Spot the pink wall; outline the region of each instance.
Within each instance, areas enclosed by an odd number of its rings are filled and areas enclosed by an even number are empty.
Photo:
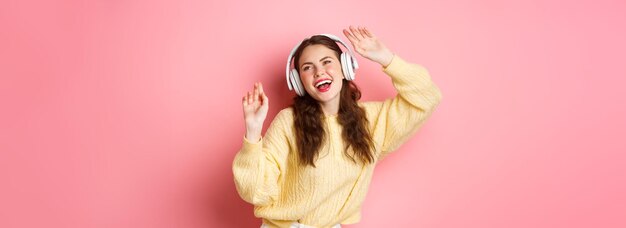
[[[626,4],[622,1],[589,0],[579,1],[410,1],[264,1],[89,1],[37,2],[9,0],[0,4],[0,227],[258,227],[260,221],[253,217],[252,207],[237,197],[230,166],[244,133],[240,98],[257,80],[264,83],[271,101],[270,118],[292,101],[284,80],[284,65],[289,50],[304,37],[317,33],[340,33],[341,29],[351,24],[368,26],[394,51],[408,60],[425,65],[444,93],[443,103],[417,136],[379,166],[364,206],[362,223],[347,227],[525,227],[626,227],[626,91]],[[359,83],[367,100],[383,99],[396,93],[377,65],[360,57]]]

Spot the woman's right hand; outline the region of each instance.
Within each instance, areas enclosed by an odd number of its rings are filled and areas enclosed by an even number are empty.
[[[246,126],[246,139],[252,142],[258,142],[260,139],[264,120],[266,118],[269,106],[269,100],[265,94],[262,87],[262,83],[255,83],[253,91],[249,91],[242,99],[244,115],[244,118]]]

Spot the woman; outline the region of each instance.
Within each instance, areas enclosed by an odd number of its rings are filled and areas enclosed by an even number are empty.
[[[354,224],[360,220],[360,211],[376,164],[385,156],[397,148],[416,132],[435,109],[441,99],[440,90],[431,80],[426,69],[418,65],[408,63],[392,52],[366,28],[351,28],[342,30],[358,54],[381,65],[383,72],[390,77],[398,95],[383,102],[359,102],[360,91],[352,81],[355,66],[345,67],[356,63],[348,56],[349,50],[344,55],[336,42],[344,42],[321,34],[306,39],[298,45],[293,53],[294,70],[289,84],[300,88],[292,106],[280,111],[269,126],[265,136],[261,138],[262,126],[267,114],[269,101],[260,83],[256,83],[253,90],[242,98],[246,131],[242,147],[235,157],[233,164],[234,177],[237,189],[242,198],[255,206],[255,215],[263,219],[263,227],[338,227],[342,224]]]

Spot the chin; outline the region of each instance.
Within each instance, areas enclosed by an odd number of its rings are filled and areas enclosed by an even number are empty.
[[[313,97],[312,95],[312,97],[319,102],[327,102],[331,101],[339,96],[339,92],[341,91],[332,92],[330,91],[323,94],[316,93]]]

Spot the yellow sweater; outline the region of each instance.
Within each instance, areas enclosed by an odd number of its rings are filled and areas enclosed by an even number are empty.
[[[244,138],[242,147],[235,157],[233,164],[234,179],[238,193],[245,201],[254,205],[255,216],[263,218],[263,222],[272,227],[286,227],[295,222],[317,227],[328,227],[338,224],[353,224],[360,220],[361,205],[365,198],[375,166],[384,156],[396,149],[418,130],[435,109],[441,100],[441,93],[437,86],[432,82],[426,69],[419,65],[408,63],[395,55],[393,60],[383,71],[391,77],[393,85],[398,90],[398,95],[383,102],[360,102],[359,105],[365,109],[375,146],[375,154],[376,162],[365,166],[355,163],[345,156],[343,151],[344,143],[341,136],[342,128],[335,116],[325,116],[327,140],[321,147],[319,156],[315,163],[317,167],[299,165],[293,122],[293,112],[291,108],[282,109],[271,123],[264,137],[258,142],[251,142]]]

